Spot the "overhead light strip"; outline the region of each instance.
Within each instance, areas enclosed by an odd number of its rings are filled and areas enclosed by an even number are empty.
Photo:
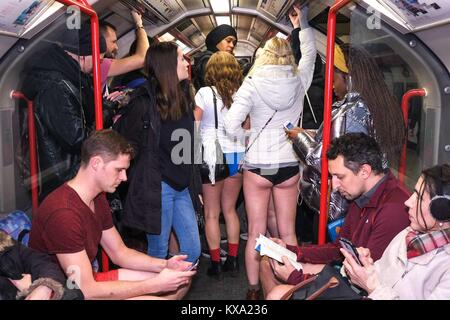
[[[229,1],[227,0],[210,0],[211,7],[214,13],[217,14],[230,13],[230,8]]]

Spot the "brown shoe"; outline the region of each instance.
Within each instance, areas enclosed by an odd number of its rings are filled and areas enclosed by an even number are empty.
[[[252,289],[248,289],[246,296],[246,300],[260,300],[261,298],[261,290]]]

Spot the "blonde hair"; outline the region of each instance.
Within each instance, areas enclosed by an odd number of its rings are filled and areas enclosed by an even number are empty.
[[[238,62],[232,54],[224,51],[218,51],[211,56],[206,66],[205,81],[206,85],[215,86],[220,96],[225,107],[230,108],[233,101],[232,97],[239,88],[242,82],[243,77],[242,75],[242,71]]]
[[[297,65],[290,45],[288,41],[284,39],[277,37],[273,37],[267,41],[264,47],[262,52],[256,59],[254,64],[248,74],[250,77],[255,71],[255,70],[262,66],[269,65],[291,65],[294,73],[298,72],[297,71]]]

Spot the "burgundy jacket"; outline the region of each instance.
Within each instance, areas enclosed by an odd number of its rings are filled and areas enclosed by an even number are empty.
[[[343,225],[339,235],[335,242],[329,243],[322,245],[309,245],[296,247],[288,246],[289,249],[297,253],[297,260],[300,262],[318,264],[325,264],[334,261],[341,261],[343,257],[340,252],[339,237],[349,238],[356,247],[362,247],[369,248],[374,261],[380,259],[384,251],[393,238],[401,231],[410,224],[407,211],[404,203],[409,197],[409,193],[401,183],[395,178],[391,172],[387,172],[388,178],[380,184],[368,203],[363,208],[359,208],[357,204],[353,201],[350,205]],[[288,280],[295,275],[291,274]]]

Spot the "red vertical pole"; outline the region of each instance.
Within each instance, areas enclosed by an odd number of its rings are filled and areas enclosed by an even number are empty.
[[[426,90],[421,88],[419,89],[412,89],[408,91],[403,95],[401,105],[405,127],[406,129],[408,126],[409,104],[409,100],[413,97],[422,96],[422,97],[426,95]],[[406,168],[406,156],[407,140],[406,138],[403,146],[400,158],[398,170],[400,182],[404,183]]]
[[[100,130],[103,128],[102,107],[102,97],[100,71],[100,53],[99,38],[100,40],[99,31],[99,21],[96,13],[86,0],[82,0],[78,1],[74,0],[56,0],[59,2],[68,6],[78,6],[82,12],[90,16],[91,25],[92,45],[93,67],[94,102],[95,104],[95,118],[96,130]],[[102,251],[102,271],[108,271],[109,267],[108,258],[104,251]]]
[[[99,22],[98,17],[96,13],[91,7],[86,0],[82,0],[78,1],[74,0],[56,0],[64,5],[71,6],[79,6],[80,11],[90,16],[92,40],[93,70],[94,97],[95,109],[95,117],[96,129],[99,130],[103,128],[102,113],[102,101],[101,90],[100,67],[100,60],[99,37]]]
[[[330,144],[331,126],[332,96],[334,68],[334,53],[336,25],[336,15],[339,10],[350,2],[350,0],[336,0],[332,7],[329,10],[327,26],[327,44],[326,61],[324,101],[323,139],[322,143],[323,145],[321,159],[321,188],[320,209],[318,241],[319,244],[324,244],[326,241],[326,227],[328,215],[327,209],[328,207],[327,201],[328,187],[328,161],[326,157],[326,153]]]
[[[30,182],[31,186],[32,206],[32,213],[35,214],[37,210],[39,204],[38,195],[38,180],[37,149],[35,125],[34,118],[33,101],[29,100],[22,92],[18,91],[12,91],[10,95],[12,99],[24,99],[27,103],[28,129],[29,150],[30,154]]]

